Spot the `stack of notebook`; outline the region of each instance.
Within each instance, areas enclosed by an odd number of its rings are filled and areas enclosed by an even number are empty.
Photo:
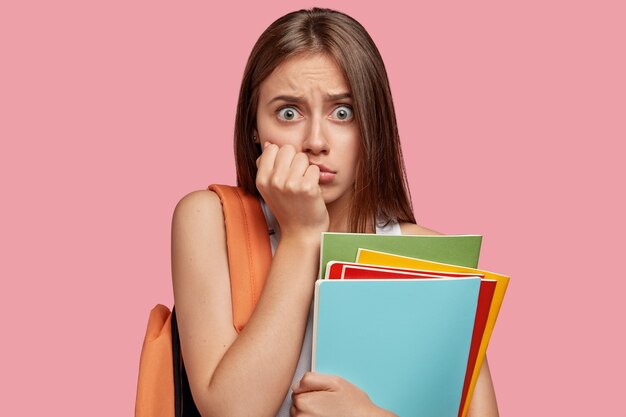
[[[508,283],[509,277],[477,269],[481,236],[400,236],[336,233],[325,233],[322,238],[320,277],[316,284],[314,309],[313,352],[313,371],[339,375],[363,389],[374,403],[401,416],[465,416]]]

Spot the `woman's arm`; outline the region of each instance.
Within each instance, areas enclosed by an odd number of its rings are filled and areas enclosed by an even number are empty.
[[[288,391],[298,360],[319,265],[320,233],[328,229],[328,216],[318,184],[319,170],[315,167],[309,170],[308,159],[297,156],[294,149],[270,146],[260,159],[257,186],[281,225],[281,238],[273,259],[266,283],[256,308],[246,327],[238,336],[232,325],[232,307],[223,214],[218,197],[208,190],[191,193],[180,201],[174,213],[172,228],[172,273],[182,349],[191,389],[197,406],[202,415],[226,417],[235,415],[274,416]]]
[[[285,236],[277,248],[265,287],[256,309],[245,329],[238,336],[233,327],[230,285],[222,209],[218,197],[210,191],[200,191],[184,197],[175,210],[172,229],[172,260],[174,292],[180,331],[181,345],[191,388],[197,406],[203,416],[256,415],[274,416],[288,390],[300,351],[315,277],[317,272],[319,243],[313,237]]]
[[[467,417],[498,417],[499,415],[494,388],[492,381],[488,364],[487,357],[485,357],[478,378],[469,407]]]

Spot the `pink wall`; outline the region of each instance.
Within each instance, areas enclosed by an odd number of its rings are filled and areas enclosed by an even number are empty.
[[[294,8],[313,6],[311,2],[281,2],[280,6],[219,2],[214,7],[199,2],[79,1],[13,1],[0,5],[0,139],[2,321],[0,415],[122,416],[132,414],[139,353],[149,309],[157,302],[172,303],[169,267],[169,227],[173,207],[183,194],[213,182],[234,183],[231,137],[239,83],[247,56],[256,38],[271,21]],[[418,220],[445,233],[484,234],[482,267],[513,276],[489,351],[502,416],[555,415],[622,415],[626,371],[624,329],[623,272],[619,272],[624,248],[624,152],[618,142],[626,139],[625,25],[623,1],[533,1],[423,2],[412,7],[393,1],[370,5],[357,1],[318,3],[348,12],[364,24],[379,46],[389,72]]]

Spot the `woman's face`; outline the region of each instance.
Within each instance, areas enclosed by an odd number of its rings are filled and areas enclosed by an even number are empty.
[[[309,159],[309,163],[320,166],[320,185],[326,205],[337,203],[346,204],[352,195],[358,161],[360,157],[360,146],[361,140],[358,126],[355,120],[352,107],[352,100],[348,84],[333,59],[321,54],[296,56],[287,60],[277,67],[260,85],[259,98],[257,113],[257,136],[262,146],[268,141],[279,146],[290,144],[295,147],[296,151],[305,153]]]

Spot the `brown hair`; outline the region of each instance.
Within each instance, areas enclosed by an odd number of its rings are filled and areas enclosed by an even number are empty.
[[[278,19],[265,30],[256,43],[247,62],[240,91],[235,124],[235,153],[238,185],[250,192],[259,195],[255,185],[256,173],[256,160],[260,154],[260,147],[253,142],[260,85],[272,72],[275,68],[287,59],[302,53],[323,53],[333,58],[344,73],[353,97],[355,120],[359,127],[361,139],[361,159],[357,168],[355,187],[348,220],[348,228],[354,232],[365,232],[376,219],[384,221],[415,222],[403,161],[395,113],[387,75],[381,56],[373,41],[362,25],[346,14],[329,9],[313,8],[290,13]]]

